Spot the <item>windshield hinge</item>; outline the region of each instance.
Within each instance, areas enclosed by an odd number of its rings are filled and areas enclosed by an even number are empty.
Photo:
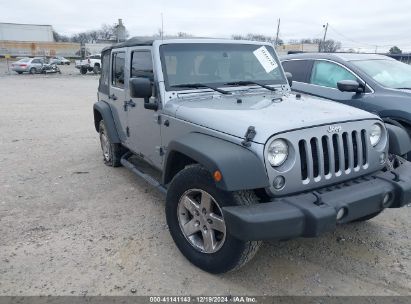
[[[154,120],[157,124],[161,124],[162,122],[161,115],[157,114],[154,115]]]
[[[242,145],[248,147],[252,146],[251,145],[251,142],[254,138],[256,134],[255,127],[253,126],[249,126],[244,136],[246,138],[242,141]]]

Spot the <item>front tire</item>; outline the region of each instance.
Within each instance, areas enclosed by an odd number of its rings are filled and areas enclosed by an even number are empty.
[[[124,149],[122,148],[121,144],[113,143],[111,142],[107,132],[107,129],[105,125],[103,120],[101,120],[99,124],[99,132],[100,142],[103,154],[103,159],[104,163],[108,166],[117,167],[121,166],[121,158],[124,153]]]
[[[36,74],[37,73],[37,69],[33,67],[31,69],[30,67],[29,73],[32,74]]]
[[[173,179],[167,191],[166,206],[166,217],[170,232],[178,248],[189,261],[198,267],[210,273],[218,274],[238,269],[247,263],[257,252],[262,242],[258,241],[240,241],[228,233],[221,208],[225,206],[240,205],[250,205],[257,202],[257,198],[253,192],[249,191],[228,192],[218,189],[209,172],[199,164],[188,166],[179,172]]]
[[[83,75],[87,73],[87,68],[81,67],[80,69],[80,73]]]

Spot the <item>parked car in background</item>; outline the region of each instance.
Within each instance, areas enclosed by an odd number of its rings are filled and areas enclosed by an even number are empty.
[[[79,69],[81,74],[86,74],[88,71],[93,73],[96,74],[100,73],[101,65],[101,55],[99,54],[95,54],[97,55],[92,55],[87,58],[83,60],[76,60],[75,63],[75,67]]]
[[[67,59],[61,56],[58,56],[50,58],[50,64],[54,63],[60,65],[70,65],[70,60]]]
[[[337,53],[303,53],[285,56],[281,58],[284,70],[291,73],[293,77],[292,90],[329,99],[362,109],[379,115],[386,122],[399,125],[406,129],[411,137],[411,66],[405,64],[386,56],[373,54]]]
[[[19,74],[21,74],[25,72],[32,74],[40,73],[42,71],[42,67],[45,61],[44,58],[38,57],[34,57],[36,58],[23,58],[11,64],[11,69]]]

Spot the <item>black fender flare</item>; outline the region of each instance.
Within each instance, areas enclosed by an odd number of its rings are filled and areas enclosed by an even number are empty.
[[[173,178],[172,173],[173,159],[172,155],[176,152],[188,157],[202,165],[212,174],[218,169],[221,173],[222,177],[221,181],[216,182],[216,186],[221,189],[227,191],[232,191],[256,189],[269,187],[269,182],[264,164],[252,151],[240,145],[225,140],[200,133],[190,133],[182,137],[172,141],[168,144],[163,173],[163,185],[168,184]]]
[[[120,138],[118,134],[109,104],[103,101],[98,101],[93,105],[94,121],[96,131],[99,132],[99,125],[100,119],[103,119],[106,127],[107,129],[108,136],[112,144],[113,143],[121,143]]]
[[[389,138],[389,153],[401,156],[406,154],[410,152],[411,150],[411,140],[409,135],[405,129],[396,125],[390,124],[386,124],[386,126]]]

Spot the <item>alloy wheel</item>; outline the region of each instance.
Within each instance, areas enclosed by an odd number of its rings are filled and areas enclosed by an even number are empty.
[[[190,189],[183,194],[180,199],[177,207],[179,225],[183,234],[189,243],[197,250],[204,253],[215,253],[223,246],[226,236],[226,227],[221,209],[215,199],[210,194],[203,190],[197,189]]]

